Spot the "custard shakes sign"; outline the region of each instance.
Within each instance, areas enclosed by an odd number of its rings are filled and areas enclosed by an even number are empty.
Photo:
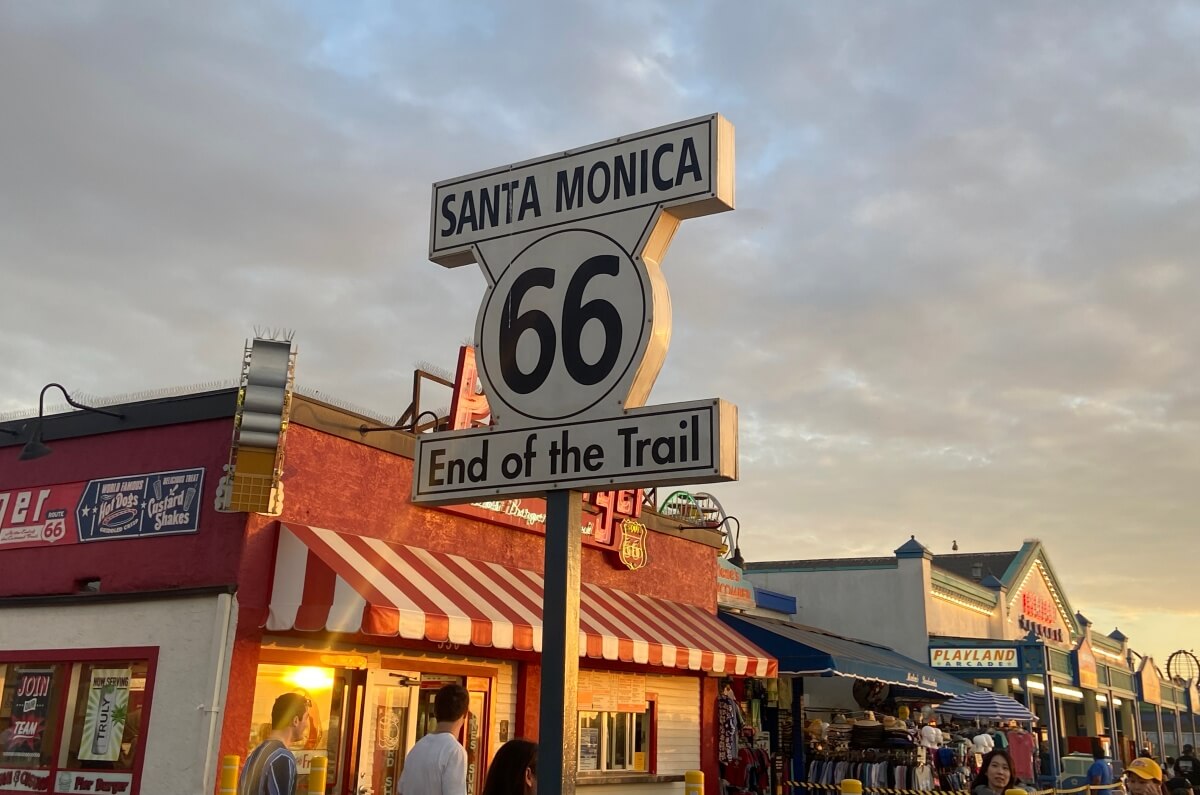
[[[736,479],[737,408],[719,398],[645,407],[669,346],[672,309],[660,263],[682,220],[734,209],[733,126],[716,114],[434,184],[429,259],[448,268],[477,262],[487,283],[475,328],[478,370],[492,415],[488,427],[418,435],[412,497],[416,503],[445,504],[538,495],[557,489],[600,490],[645,485],[696,484]]]
[[[190,469],[125,475],[106,479],[40,486],[0,492],[0,550],[63,545],[94,541],[195,533],[198,529],[205,469]]]

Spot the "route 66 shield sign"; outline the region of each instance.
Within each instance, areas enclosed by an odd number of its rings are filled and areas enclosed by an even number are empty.
[[[621,529],[622,533],[619,551],[619,556],[621,563],[631,570],[637,570],[645,566],[648,562],[646,546],[647,532],[646,526],[640,522],[632,519],[627,519],[622,522]]]

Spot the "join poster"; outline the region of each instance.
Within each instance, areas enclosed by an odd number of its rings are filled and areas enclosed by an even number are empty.
[[[41,759],[55,672],[54,668],[19,668],[16,672],[16,687],[13,698],[10,730],[5,732],[5,740],[2,752],[5,757]]]

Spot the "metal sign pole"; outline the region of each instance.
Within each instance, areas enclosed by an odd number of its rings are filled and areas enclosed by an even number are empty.
[[[539,714],[538,778],[542,788],[565,795],[575,795],[578,767],[578,728],[577,695],[579,659],[579,607],[581,572],[581,526],[582,494],[576,491],[555,490],[547,492],[543,619],[542,663]],[[561,787],[555,789],[554,782],[561,782]]]

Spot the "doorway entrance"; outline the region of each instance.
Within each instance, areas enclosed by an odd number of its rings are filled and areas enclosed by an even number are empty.
[[[437,721],[434,704],[437,691],[446,684],[458,684],[467,688],[470,697],[467,718],[458,739],[467,751],[467,792],[476,795],[482,791],[486,761],[486,743],[491,680],[485,677],[464,676],[385,669],[369,669],[366,674],[363,692],[361,733],[357,756],[357,768],[351,780],[357,782],[356,788],[348,791],[353,794],[370,792],[374,795],[393,795],[400,777],[407,755],[417,741],[436,729]]]

